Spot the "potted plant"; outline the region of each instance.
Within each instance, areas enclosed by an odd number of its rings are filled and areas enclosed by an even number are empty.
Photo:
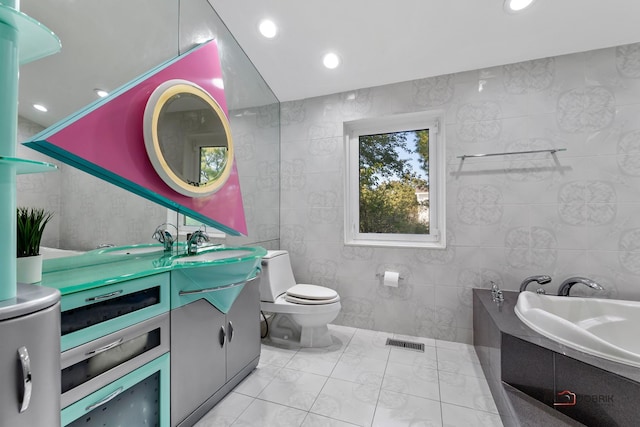
[[[42,257],[40,254],[40,244],[45,227],[54,214],[43,209],[19,207],[17,209],[17,250],[16,271],[17,281],[23,283],[33,283],[40,282],[42,277]]]

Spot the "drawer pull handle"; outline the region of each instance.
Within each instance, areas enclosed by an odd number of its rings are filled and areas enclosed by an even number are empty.
[[[89,356],[101,353],[111,349],[119,345],[123,342],[123,338],[121,338],[116,341],[99,348],[96,349],[85,353],[85,355]]]
[[[119,295],[123,293],[123,290],[120,290],[116,291],[101,295],[93,297],[87,298],[84,300],[87,302],[98,301],[110,298]]]
[[[223,347],[225,341],[226,335],[224,327],[223,326],[220,328],[219,337],[219,343],[221,347]]]
[[[179,295],[181,296],[198,294],[209,293],[228,289],[243,285],[247,283],[251,282],[255,280],[260,276],[257,275],[252,278],[245,281],[230,284],[216,287],[201,289],[197,290],[185,291],[183,290],[179,291]]]
[[[231,321],[229,321],[228,328],[228,341],[230,344],[233,338],[234,330],[233,325]]]
[[[86,407],[85,411],[88,412],[92,411],[92,410],[105,404],[112,400],[124,391],[124,387],[119,387],[119,388],[99,401],[93,404]]]
[[[19,412],[21,413],[27,410],[29,406],[32,393],[32,377],[29,354],[27,348],[23,346],[18,349],[18,355],[20,360],[22,373],[22,385],[23,387],[20,408]]]

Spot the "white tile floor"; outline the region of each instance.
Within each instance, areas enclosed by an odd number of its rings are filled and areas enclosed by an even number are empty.
[[[263,344],[260,363],[256,369],[198,423],[195,427],[251,426],[280,427],[334,427],[363,426],[385,427],[408,426],[414,427],[503,426],[473,347],[469,345],[330,325],[335,344],[329,348],[291,350]],[[404,349],[392,348],[385,345],[388,336],[425,343],[425,353]]]

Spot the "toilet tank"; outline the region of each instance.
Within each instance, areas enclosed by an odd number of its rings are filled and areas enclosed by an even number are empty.
[[[260,282],[260,295],[261,301],[272,302],[280,295],[296,284],[290,263],[289,252],[282,250],[275,251],[267,251],[267,255],[262,258],[262,272]]]

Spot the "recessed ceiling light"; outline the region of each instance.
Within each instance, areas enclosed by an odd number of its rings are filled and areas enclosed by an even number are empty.
[[[46,107],[40,104],[33,104],[33,107],[37,110],[42,112],[46,112],[49,110]]]
[[[103,98],[108,96],[110,94],[106,91],[101,89],[94,89],[94,91],[99,97]]]
[[[219,89],[224,89],[224,85],[223,80],[222,78],[214,78],[212,81],[213,85],[216,87],[221,88]]]
[[[339,66],[341,62],[340,58],[337,54],[333,52],[328,52],[330,53],[325,54],[323,58],[323,63],[325,67],[330,69],[334,69]]]
[[[518,12],[523,10],[529,7],[535,1],[533,0],[505,0],[504,7],[507,12]]]
[[[260,21],[259,27],[258,27],[260,32],[264,37],[269,38],[274,38],[277,34],[278,30],[277,27],[273,21],[267,19]]]

